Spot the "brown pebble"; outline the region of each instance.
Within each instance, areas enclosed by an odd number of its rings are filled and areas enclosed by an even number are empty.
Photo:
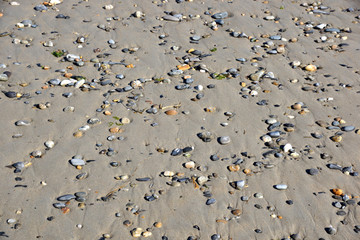
[[[118,133],[120,129],[119,127],[113,127],[109,129],[109,132],[114,133]]]

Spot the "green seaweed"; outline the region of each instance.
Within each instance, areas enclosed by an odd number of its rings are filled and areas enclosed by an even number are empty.
[[[215,46],[214,48],[210,49],[210,52],[214,52],[218,50],[217,49]]]
[[[65,53],[64,52],[60,50],[55,50],[57,51],[53,51],[52,54],[54,56],[58,58],[63,56]]]

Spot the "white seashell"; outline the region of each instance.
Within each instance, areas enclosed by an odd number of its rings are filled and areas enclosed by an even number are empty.
[[[195,89],[199,91],[201,91],[205,88],[201,85],[197,85],[196,87],[195,85]]]
[[[36,150],[32,152],[31,155],[31,156],[36,157],[40,157],[44,154],[39,150]]]
[[[272,140],[272,138],[268,135],[263,135],[261,138],[262,141],[267,142],[271,142]]]
[[[291,144],[289,143],[288,143],[284,145],[283,149],[285,153],[287,153],[291,150],[293,149]]]
[[[106,5],[105,4],[104,9],[109,10],[113,9],[115,7],[113,5],[109,4],[110,5]]]
[[[83,79],[78,81],[77,81],[75,85],[75,88],[79,88],[85,83],[85,79]]]
[[[73,85],[76,81],[77,80],[70,79],[66,79],[62,81],[61,81],[60,85],[63,86],[69,85]]]
[[[176,174],[172,171],[166,171],[162,174],[166,177],[171,177],[175,175]]]
[[[285,190],[289,187],[285,184],[276,184],[278,185],[274,185],[274,188],[278,190]]]
[[[55,144],[54,141],[50,140],[47,141],[43,144],[48,148],[50,149],[54,147]]]
[[[208,181],[208,177],[206,176],[201,176],[197,178],[197,181],[199,185],[202,185]]]
[[[141,82],[139,80],[135,80],[130,83],[131,87],[136,88],[140,87],[141,86],[142,86]]]
[[[86,131],[90,129],[90,126],[89,125],[85,125],[81,127],[80,126],[79,131]]]

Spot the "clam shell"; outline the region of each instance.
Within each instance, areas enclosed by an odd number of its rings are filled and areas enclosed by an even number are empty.
[[[54,147],[55,144],[54,141],[50,140],[47,141],[43,144],[48,148],[50,149]]]
[[[285,190],[289,187],[285,184],[276,184],[278,185],[274,185],[274,188],[278,190]]]
[[[172,109],[171,110],[167,110],[165,113],[165,114],[170,115],[177,115],[178,113],[176,110]]]
[[[311,72],[315,72],[317,69],[318,68],[314,65],[310,64],[306,66],[305,69],[307,71]]]

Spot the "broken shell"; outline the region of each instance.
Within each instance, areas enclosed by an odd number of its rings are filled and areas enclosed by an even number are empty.
[[[167,110],[165,113],[165,114],[170,115],[177,115],[178,113],[176,110],[172,109],[171,110]]]
[[[125,117],[123,118],[121,118],[120,122],[123,124],[129,124],[130,123],[130,119]]]
[[[343,190],[342,189],[334,188],[336,189],[331,189],[331,192],[336,195],[338,196],[342,196],[343,194]]]
[[[53,148],[55,144],[54,141],[48,140],[50,141],[47,141],[43,144],[49,149]]]
[[[240,209],[233,209],[231,212],[232,214],[236,216],[240,216],[242,212]]]
[[[208,181],[208,177],[205,176],[201,176],[197,178],[197,183],[200,185],[202,185]]]
[[[196,162],[191,161],[187,162],[184,164],[185,168],[191,169],[189,168],[195,168],[195,163]]]
[[[341,142],[342,140],[342,136],[336,135],[334,136],[332,136],[331,139],[332,141],[337,142]]]
[[[228,165],[228,170],[232,172],[236,172],[240,170],[240,166],[238,165],[230,165],[229,167]]]

